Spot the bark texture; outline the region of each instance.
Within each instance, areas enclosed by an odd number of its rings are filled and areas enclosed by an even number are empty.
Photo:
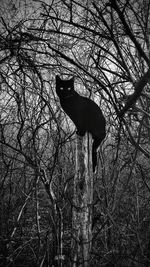
[[[93,182],[92,159],[92,138],[88,133],[83,137],[77,136],[76,141],[76,169],[74,181],[74,196],[73,219],[73,251],[74,267],[78,266],[82,266],[86,267],[89,266],[89,259],[91,247],[92,233],[92,212],[93,190]]]

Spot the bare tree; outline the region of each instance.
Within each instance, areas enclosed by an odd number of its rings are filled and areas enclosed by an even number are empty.
[[[1,229],[2,250],[0,254],[5,266],[18,263],[28,251],[28,265],[34,263],[38,266],[49,266],[56,263],[61,249],[62,260],[59,264],[64,262],[63,254],[66,259],[65,266],[71,266],[73,260],[70,256],[71,238],[72,227],[70,221],[73,204],[73,183],[75,159],[74,127],[62,111],[55,95],[55,75],[58,73],[65,77],[69,75],[76,77],[76,90],[90,97],[92,92],[94,100],[100,105],[104,112],[107,120],[107,138],[99,155],[99,167],[95,177],[93,187],[92,249],[88,256],[89,266],[134,266],[149,266],[149,201],[150,197],[149,190],[149,130],[149,66],[150,62],[149,43],[149,26],[150,6],[149,1],[116,1],[100,1],[55,0],[51,1],[29,1],[28,5],[23,1],[19,1],[19,6],[15,0],[9,5],[2,5],[0,33],[0,51],[1,55],[0,66],[0,80],[1,84],[0,99],[0,127],[1,197],[2,201],[1,210]]]

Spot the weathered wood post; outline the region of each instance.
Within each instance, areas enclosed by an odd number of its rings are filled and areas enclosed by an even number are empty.
[[[74,180],[74,190],[73,223],[73,245],[72,249],[73,255],[73,261],[74,259],[73,267],[81,266],[86,267],[88,266],[91,247],[92,237],[92,212],[93,190],[93,181],[92,158],[92,138],[90,134],[86,133],[84,137],[77,136],[76,141],[76,170]]]

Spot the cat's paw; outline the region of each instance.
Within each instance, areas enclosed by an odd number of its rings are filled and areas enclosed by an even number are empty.
[[[86,132],[84,131],[78,130],[77,129],[76,134],[80,136],[84,136]]]

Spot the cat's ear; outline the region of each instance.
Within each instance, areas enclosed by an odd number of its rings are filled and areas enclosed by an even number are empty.
[[[61,80],[60,78],[57,74],[56,76],[56,82],[62,81]]]
[[[74,78],[73,76],[70,80],[71,83],[74,84]]]

